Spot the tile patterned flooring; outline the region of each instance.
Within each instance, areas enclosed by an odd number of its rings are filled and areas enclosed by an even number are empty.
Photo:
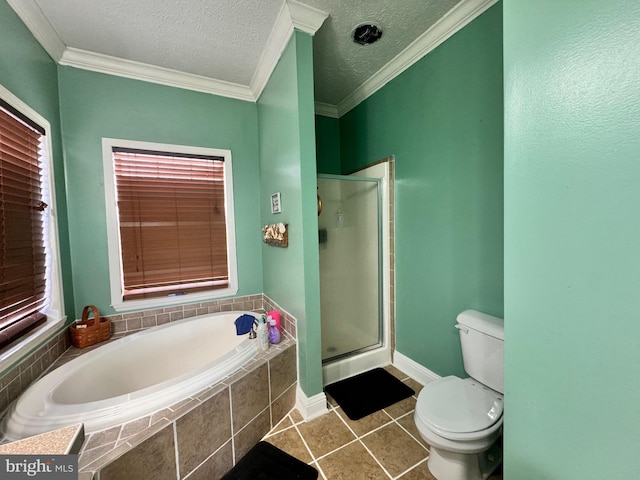
[[[435,480],[426,466],[430,447],[420,436],[413,421],[416,398],[422,386],[393,366],[384,367],[416,392],[415,396],[409,398],[357,421],[350,420],[332,398],[328,398],[329,413],[305,423],[297,410],[293,410],[264,438],[268,442],[319,470],[319,480]],[[488,480],[502,480],[500,468]]]

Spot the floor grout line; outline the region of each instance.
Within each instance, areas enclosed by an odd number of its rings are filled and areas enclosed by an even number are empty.
[[[385,409],[380,410],[389,419],[380,419],[385,423],[376,426],[360,435],[349,424],[348,418],[339,405],[333,399],[327,400],[327,415],[335,415],[340,420],[335,424],[337,429],[342,425],[347,427],[348,432],[355,437],[339,447],[319,456],[314,455],[299,426],[306,423],[304,419],[295,422],[293,411],[289,412],[285,418],[289,418],[291,425],[269,434],[265,438],[267,439],[275,435],[294,429],[312,461],[307,463],[317,469],[319,474],[319,480],[335,480],[336,476],[330,476],[331,471],[338,465],[331,460],[325,461],[325,459],[350,446],[359,443],[373,460],[364,462],[374,468],[379,467],[384,473],[386,480],[400,480],[409,476],[414,477],[425,469],[430,455],[430,448],[409,431],[411,416],[415,414],[415,408],[403,413],[399,413],[395,417]],[[425,458],[410,466],[395,476],[390,473],[381,461],[365,443],[367,437],[395,423],[393,428],[399,427],[401,431],[407,434],[407,445],[417,443],[426,454]],[[325,463],[325,468],[332,469],[325,472],[319,462]],[[404,408],[394,410],[396,412],[403,412]],[[418,393],[412,396],[415,401]],[[401,425],[402,420],[408,427]],[[280,426],[283,419],[274,429]],[[338,478],[342,478],[342,475],[338,474]],[[377,476],[382,478],[381,473]],[[411,380],[410,376],[405,378]]]
[[[400,479],[409,472],[415,469],[421,465],[422,464],[427,462],[428,460],[428,456],[424,459],[409,468],[403,472],[402,472],[397,476],[392,478],[392,480],[396,480]]]
[[[325,458],[337,452],[343,448],[356,442],[360,439],[356,437],[343,445],[339,447],[316,458],[316,462]]]
[[[318,461],[329,456],[354,443],[359,442],[374,460],[382,469],[389,479],[393,478],[386,469],[366,445],[362,441],[362,437],[381,429],[393,422],[393,418],[391,418],[387,412],[383,412],[390,417],[390,421],[381,426],[374,429],[361,436],[355,432],[341,415],[337,411],[339,407],[332,405],[328,412],[335,414],[355,437],[354,439],[335,449],[317,458],[315,463],[321,468]],[[322,471],[324,479],[326,479],[326,477]],[[304,437],[302,436],[304,442]]]
[[[338,411],[340,409],[339,405],[335,406],[329,404],[329,413],[336,415],[339,419],[356,438],[339,447],[316,458],[312,453],[311,455],[321,472],[323,477],[326,480],[326,476],[320,467],[319,460],[327,457],[357,442],[365,449],[375,462],[387,476],[388,479],[398,478],[415,468],[427,459],[424,459],[409,468],[396,477],[391,474],[377,457],[364,442],[362,439],[392,424],[396,424],[403,431],[407,433],[411,439],[417,443],[429,453],[429,451],[419,441],[397,422],[397,420],[411,414],[412,410],[395,418],[384,409],[379,410],[388,417],[388,421],[381,425],[370,430],[363,434],[359,434],[350,426],[346,420]],[[309,451],[311,451],[301,432],[297,430],[306,446]]]
[[[401,424],[396,420],[398,420],[407,416],[413,413],[415,411],[413,410],[397,418],[393,419],[394,422],[415,441],[421,446],[430,454],[430,450],[408,430]]]
[[[361,438],[358,438],[358,440],[365,449],[371,456],[374,460],[381,468],[386,475],[387,475],[389,479],[392,479],[393,477],[387,470],[384,466],[367,446],[362,440]]]
[[[296,425],[294,421],[294,427],[299,436],[312,459],[312,463],[313,462],[317,463],[317,459],[311,450],[304,437],[300,431],[297,424]]]

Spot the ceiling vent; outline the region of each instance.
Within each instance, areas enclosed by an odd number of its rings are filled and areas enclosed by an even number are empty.
[[[362,23],[355,27],[352,33],[353,41],[358,44],[363,45],[368,45],[372,44],[380,39],[382,35],[382,31],[379,27],[374,24],[370,23]]]

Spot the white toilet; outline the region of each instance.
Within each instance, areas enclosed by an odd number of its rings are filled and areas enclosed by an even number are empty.
[[[500,434],[503,421],[504,366],[503,362],[504,340],[504,324],[502,319],[473,310],[466,310],[458,315],[456,327],[459,331],[465,371],[472,377],[464,379],[453,376],[444,377],[428,384],[421,390],[416,405],[414,418],[418,431],[431,447],[428,464],[431,474],[439,480],[486,480],[500,463],[502,455],[501,448],[496,442]]]

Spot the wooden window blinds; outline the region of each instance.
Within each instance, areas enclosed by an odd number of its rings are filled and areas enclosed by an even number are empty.
[[[127,300],[180,294],[229,287],[229,280],[225,208],[224,157],[192,155],[113,147],[124,292],[123,299]]]
[[[46,315],[41,313],[47,303],[46,294],[46,212],[47,206],[43,199],[43,188],[42,167],[45,156],[44,129],[30,120],[4,101],[0,100],[0,257],[0,346],[8,343],[45,319]]]

